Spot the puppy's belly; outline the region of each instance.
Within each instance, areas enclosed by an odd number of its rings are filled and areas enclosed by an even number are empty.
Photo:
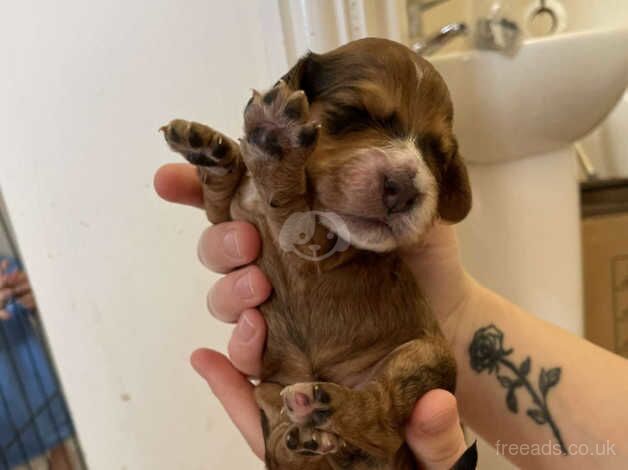
[[[231,206],[232,219],[250,221],[257,226],[263,239],[263,253],[258,263],[270,278],[274,293],[270,300],[260,307],[268,326],[268,339],[264,359],[262,379],[286,385],[305,381],[328,381],[352,387],[358,387],[369,380],[380,363],[399,346],[434,330],[437,326],[420,295],[412,276],[394,253],[384,256],[367,253],[357,262],[325,272],[313,274],[311,269],[305,271],[296,268],[303,260],[281,251],[266,223],[263,203],[249,175],[245,175]]]
[[[314,295],[306,303],[288,301],[288,306],[276,297],[261,309],[267,321],[269,334],[264,361],[265,379],[286,385],[299,382],[317,381],[332,382],[355,388],[367,382],[376,372],[378,368],[393,351],[405,343],[420,338],[429,331],[424,320],[426,312],[418,310],[411,291],[407,299],[392,298],[387,308],[377,309],[356,297],[348,298],[339,292],[330,294],[323,300]],[[384,299],[380,299],[373,304],[380,304]],[[295,291],[295,298],[299,297]]]

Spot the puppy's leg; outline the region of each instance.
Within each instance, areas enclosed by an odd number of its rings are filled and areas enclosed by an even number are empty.
[[[293,424],[282,410],[283,402],[280,394],[282,386],[270,383],[261,383],[255,390],[256,401],[260,407],[262,428],[265,445],[265,461],[268,469],[294,470],[322,470],[331,468],[323,456],[327,454],[336,452],[344,447],[343,442],[336,435],[307,426],[300,426]]]
[[[318,429],[336,434],[349,444],[382,461],[391,462],[402,447],[404,440],[403,428],[411,414],[417,400],[428,391],[439,387],[454,392],[456,371],[454,360],[444,339],[440,336],[432,336],[409,342],[396,349],[386,360],[370,383],[362,389],[351,389],[332,383],[300,383],[285,388],[282,393],[286,413],[294,424],[311,425]]]
[[[208,218],[213,223],[220,223],[230,219],[229,213],[231,200],[237,188],[245,169],[241,156],[240,148],[237,143],[207,126],[194,122],[176,119],[161,128],[165,138],[172,150],[181,154],[191,163],[196,166],[203,189],[204,203]]]
[[[255,184],[263,200],[267,204],[266,211],[270,224],[277,228],[284,222],[289,215],[295,212],[308,210],[305,162],[314,149],[317,141],[320,126],[309,120],[309,107],[307,99],[303,91],[294,91],[281,81],[275,87],[263,95],[255,92],[244,112],[245,126],[245,138],[241,143],[243,158],[247,167],[251,173]]]

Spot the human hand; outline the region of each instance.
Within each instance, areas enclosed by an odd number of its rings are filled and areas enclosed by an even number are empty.
[[[203,232],[198,248],[199,258],[204,265],[214,271],[227,274],[214,285],[208,295],[208,308],[217,319],[236,324],[228,347],[229,359],[216,351],[201,349],[194,352],[191,359],[192,365],[208,384],[256,454],[263,459],[264,448],[260,425],[259,410],[253,395],[253,386],[246,377],[259,375],[266,332],[265,322],[256,307],[266,299],[272,290],[269,282],[257,266],[247,265],[257,258],[260,247],[259,235],[254,227],[243,222],[230,222],[210,227]],[[417,404],[406,429],[407,440],[418,460],[427,468],[450,468],[465,450],[464,438],[460,427],[455,397],[444,390],[434,390],[425,395]],[[202,207],[202,193],[194,168],[186,164],[171,164],[160,168],[155,177],[155,188],[158,194],[167,201]],[[436,253],[441,245],[435,241],[424,248]],[[442,268],[442,276],[446,277],[446,269]],[[417,255],[410,251],[409,258]]]
[[[7,303],[13,299],[26,308],[31,309],[35,307],[35,303],[34,299],[28,278],[25,272],[21,271],[16,271],[9,274],[7,271],[9,264],[7,260],[3,260],[0,264],[0,320],[6,320],[10,318],[10,314],[5,308]]]
[[[453,343],[459,318],[472,295],[478,291],[478,285],[464,269],[461,262],[458,241],[454,227],[438,221],[422,239],[420,243],[400,250],[406,264],[412,272],[441,328],[448,340]]]

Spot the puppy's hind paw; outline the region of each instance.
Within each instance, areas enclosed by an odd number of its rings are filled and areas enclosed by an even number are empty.
[[[340,437],[333,433],[319,430],[309,426],[301,427],[296,425],[286,431],[285,439],[285,443],[288,449],[303,455],[322,455],[336,453],[346,446],[344,442]]]
[[[329,421],[334,411],[334,407],[340,406],[342,392],[342,388],[334,384],[328,383],[298,383],[284,388],[281,393],[284,405],[284,411],[293,423],[300,424],[308,424],[320,428],[324,427]]]

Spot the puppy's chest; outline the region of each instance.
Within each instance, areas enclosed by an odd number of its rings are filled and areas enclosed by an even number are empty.
[[[372,327],[373,334],[377,336],[388,331],[422,324],[423,306],[417,289],[412,280],[400,273],[394,263],[381,263],[370,266],[358,265],[349,265],[313,276],[298,277],[288,267],[288,275],[276,280],[279,285],[283,279],[288,280],[282,290],[282,301],[295,315],[305,317],[312,316],[312,321],[315,325],[323,319],[328,320],[339,329],[367,330]]]
[[[429,314],[412,278],[391,254],[389,260],[383,257],[377,262],[360,260],[332,270],[316,274],[300,275],[289,263],[285,263],[271,275],[275,291],[272,301],[265,310],[266,317],[272,317],[270,324],[276,322],[287,328],[287,338],[282,339],[304,345],[304,350],[326,357],[334,350],[338,356],[350,356],[366,350],[375,351],[380,350],[384,355],[399,345],[424,334]],[[267,264],[262,259],[262,269]]]

